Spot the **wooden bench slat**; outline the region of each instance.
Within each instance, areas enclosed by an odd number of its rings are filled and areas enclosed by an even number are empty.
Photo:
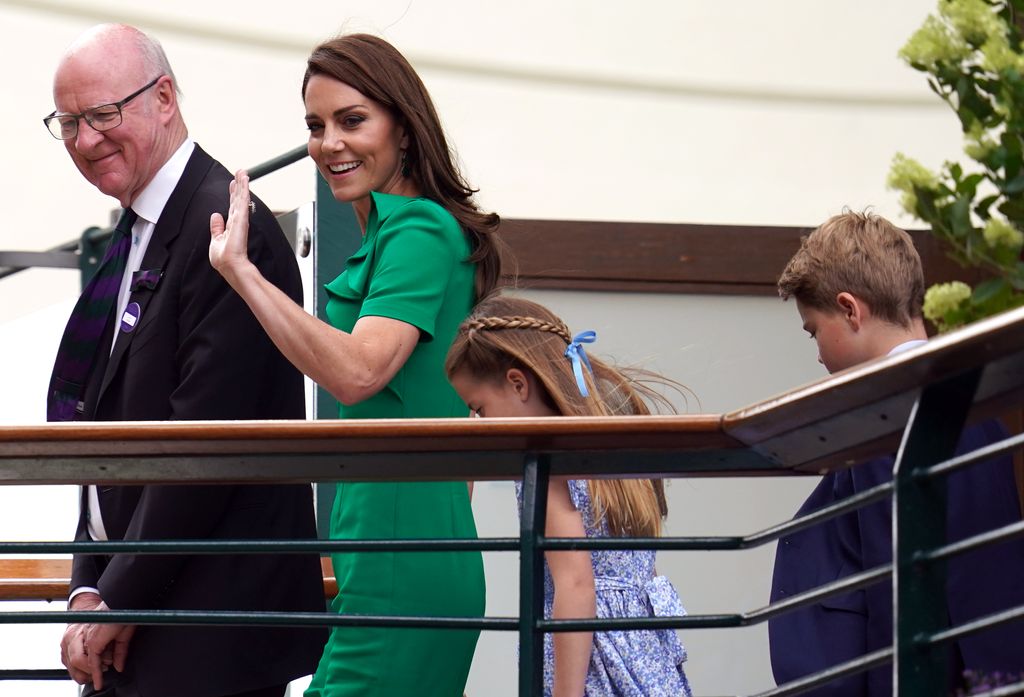
[[[0,601],[37,600],[53,601],[66,599],[69,592],[71,565],[71,559],[44,559],[0,559]],[[321,565],[324,578],[325,598],[333,598],[337,593],[337,585],[330,558],[321,558]]]

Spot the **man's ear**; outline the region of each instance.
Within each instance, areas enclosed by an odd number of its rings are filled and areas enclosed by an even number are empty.
[[[175,91],[173,82],[169,76],[163,76],[155,87],[156,96],[158,107],[157,107],[161,114],[170,115],[177,111],[177,95]]]
[[[507,384],[522,402],[527,402],[530,395],[530,383],[525,373],[521,370],[517,368],[512,368],[507,371],[505,376]]]
[[[836,301],[841,313],[850,326],[852,330],[857,331],[861,328],[869,313],[868,306],[851,293],[843,291],[836,296]]]

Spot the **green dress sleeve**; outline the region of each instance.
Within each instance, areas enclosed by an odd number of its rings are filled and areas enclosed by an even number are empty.
[[[465,262],[468,252],[465,238],[456,220],[445,210],[431,201],[415,198],[396,208],[380,225],[376,247],[376,261],[359,316],[381,316],[405,322],[421,329],[423,342],[432,340],[435,335],[436,323],[446,296],[447,288],[456,267]]]

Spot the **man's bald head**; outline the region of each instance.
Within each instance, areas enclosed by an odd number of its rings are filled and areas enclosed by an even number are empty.
[[[165,53],[158,42],[136,28],[121,24],[104,24],[91,28],[78,37],[64,53],[55,75],[53,93],[57,113],[77,117],[77,134],[64,142],[72,159],[85,178],[102,192],[117,198],[123,206],[128,206],[187,137],[187,130],[179,111],[177,85]],[[103,105],[120,105],[121,122],[111,128],[89,122],[90,110]]]

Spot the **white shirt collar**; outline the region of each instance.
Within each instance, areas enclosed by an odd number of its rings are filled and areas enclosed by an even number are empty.
[[[927,339],[917,339],[901,343],[891,349],[887,355],[892,356],[907,351],[923,344],[927,343]]]
[[[151,223],[155,223],[159,218],[171,195],[177,185],[194,150],[195,144],[193,140],[187,137],[182,144],[157,172],[152,179],[131,204],[132,210],[141,218]]]

